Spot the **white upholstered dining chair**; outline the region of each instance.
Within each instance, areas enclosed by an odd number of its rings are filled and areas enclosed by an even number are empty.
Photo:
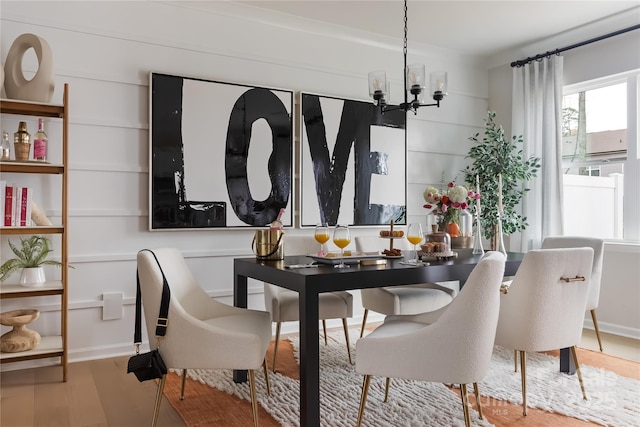
[[[470,426],[470,417],[467,399],[467,384],[473,383],[480,419],[482,414],[477,383],[486,375],[492,355],[500,301],[500,288],[505,268],[505,257],[502,253],[496,251],[487,253],[473,270],[458,296],[447,306],[433,312],[414,315],[388,316],[383,324],[365,337],[358,340],[356,346],[356,372],[365,375],[357,425],[362,423],[371,376],[387,376],[385,402],[388,397],[390,377],[435,382],[460,384],[465,423]]]
[[[386,315],[408,315],[422,313],[437,310],[449,304],[455,297],[457,292],[450,288],[434,283],[423,283],[410,285],[364,289],[360,290],[364,312],[360,338],[364,333],[369,310]],[[355,237],[356,245],[356,250],[360,252],[375,252],[383,249],[387,241],[375,236],[359,236]],[[394,239],[394,246],[404,250],[409,249],[409,245],[402,239]]]
[[[604,240],[599,238],[571,236],[551,236],[544,239],[542,245],[542,249],[559,248],[586,247],[590,247],[594,250],[593,263],[586,306],[586,310],[590,312],[601,353],[603,348],[598,326],[596,314],[596,309],[598,308],[601,283],[604,247]]]
[[[272,321],[276,323],[276,328],[273,356],[272,371],[276,371],[277,352],[282,322],[299,320],[299,302],[298,293],[269,283],[264,282],[264,289],[265,307],[271,313]],[[349,363],[352,363],[349,341],[347,318],[353,317],[353,295],[346,291],[319,293],[319,317],[322,321],[325,344],[327,343],[326,319],[342,319],[343,326]],[[306,255],[318,252],[319,246],[313,236],[284,236],[284,249],[285,255]]]
[[[158,261],[149,250],[141,250],[136,257],[142,301],[150,348],[156,348],[158,342],[155,333],[163,287],[163,271],[170,289],[168,323],[166,334],[160,341],[160,353],[167,367],[183,369],[181,396],[183,400],[187,369],[228,369],[249,370],[249,380],[254,426],[258,426],[258,411],[254,381],[254,370],[263,366],[268,390],[269,386],[265,356],[271,337],[271,321],[269,313],[226,305],[211,298],[198,284],[189,269],[181,253],[175,248],[153,249]],[[156,426],[166,375],[159,381],[152,424]]]
[[[494,344],[520,352],[521,377],[523,400],[523,415],[527,415],[526,386],[526,352],[536,352],[570,348],[584,399],[587,399],[577,358],[576,347],[580,342],[582,333],[584,315],[593,261],[593,249],[589,247],[550,249],[533,250],[526,253],[510,285],[501,297],[500,315]]]

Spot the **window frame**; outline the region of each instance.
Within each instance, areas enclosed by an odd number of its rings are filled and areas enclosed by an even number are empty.
[[[624,164],[624,174],[623,221],[623,239],[604,239],[609,242],[640,243],[640,151],[638,134],[640,127],[640,74],[640,68],[635,70],[568,85],[563,86],[562,97],[568,95],[622,83],[627,83],[627,160],[612,160],[605,162],[595,159],[569,165],[562,161],[562,168],[584,166],[586,167],[600,165],[604,163],[611,164]]]

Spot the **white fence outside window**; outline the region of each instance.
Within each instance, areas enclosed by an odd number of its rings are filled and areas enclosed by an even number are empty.
[[[616,173],[607,177],[576,175],[563,175],[564,185],[563,189],[564,231],[565,235],[597,237],[607,239],[623,239],[623,189],[624,174]]]

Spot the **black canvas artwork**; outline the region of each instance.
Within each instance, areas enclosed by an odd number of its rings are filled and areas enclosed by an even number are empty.
[[[302,134],[301,139],[301,226],[312,226],[321,222],[331,225],[342,224],[357,226],[388,224],[392,220],[398,224],[406,224],[406,139],[405,126],[406,116],[404,111],[394,111],[383,114],[370,102],[352,100],[301,93]]]
[[[151,230],[164,229],[242,227],[263,227],[272,222],[283,207],[286,211],[282,221],[285,226],[291,226],[293,221],[292,196],[293,147],[292,126],[293,92],[153,73],[150,84],[150,226]]]

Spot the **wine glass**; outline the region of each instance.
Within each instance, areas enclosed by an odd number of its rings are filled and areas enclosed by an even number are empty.
[[[316,225],[314,237],[316,241],[320,244],[320,251],[318,252],[318,256],[325,256],[326,254],[324,251],[324,244],[329,240],[330,236],[328,226],[326,223]]]
[[[423,233],[421,223],[410,223],[407,229],[407,240],[414,246],[415,252],[415,256],[414,260],[410,261],[411,263],[418,264],[418,244],[422,242],[423,238]]]
[[[349,245],[351,240],[348,226],[337,225],[334,231],[333,240],[334,244],[341,249],[341,257],[340,264],[333,266],[336,268],[345,268],[350,266],[344,264],[344,248]]]

